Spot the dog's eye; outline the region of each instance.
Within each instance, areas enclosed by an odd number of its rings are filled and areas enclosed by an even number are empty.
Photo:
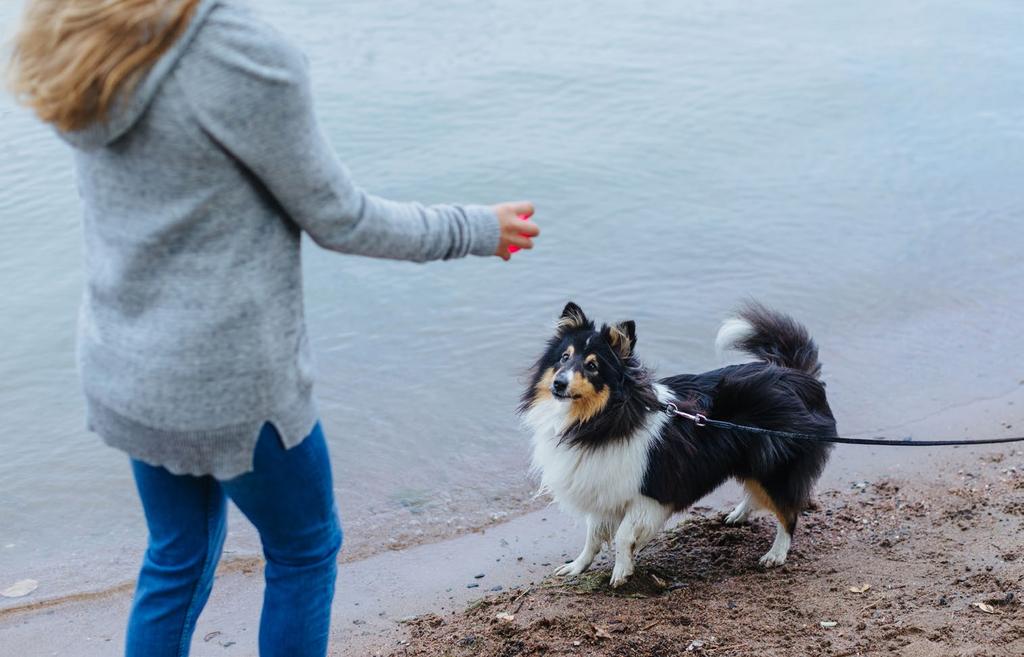
[[[588,361],[585,366],[587,371],[594,372],[598,372],[598,363],[595,361]]]
[[[570,358],[570,354],[568,352],[564,352],[561,358],[561,362],[563,363],[567,362]]]

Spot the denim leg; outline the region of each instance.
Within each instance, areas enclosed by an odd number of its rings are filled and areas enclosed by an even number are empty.
[[[225,497],[219,483],[213,478],[171,474],[165,469],[133,460],[132,468],[149,530],[149,542],[138,580],[127,632],[126,657],[187,657],[196,621],[209,596],[226,532],[226,512]]]
[[[256,447],[253,471],[221,483],[226,493],[258,530],[266,559],[265,576],[266,582],[259,640],[261,657],[322,657],[326,655],[337,567],[336,558],[342,542],[342,532],[335,505],[328,451],[320,425],[299,445],[289,450],[284,449],[277,431],[269,423],[263,427]]]

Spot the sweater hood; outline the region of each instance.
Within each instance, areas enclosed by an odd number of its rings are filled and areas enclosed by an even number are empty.
[[[208,16],[212,8],[218,4],[218,0],[201,0],[194,13],[187,28],[173,45],[157,60],[129,94],[117,100],[111,108],[106,120],[92,125],[79,131],[67,132],[58,131],[58,135],[73,147],[85,151],[95,150],[109,145],[129,132],[143,116],[165,80],[169,76]]]

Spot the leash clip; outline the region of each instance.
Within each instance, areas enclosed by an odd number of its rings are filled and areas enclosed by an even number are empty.
[[[693,414],[679,410],[675,404],[670,402],[666,406],[666,412],[669,416],[680,417],[693,421],[696,426],[701,427],[707,426],[708,418],[704,415],[699,413]]]

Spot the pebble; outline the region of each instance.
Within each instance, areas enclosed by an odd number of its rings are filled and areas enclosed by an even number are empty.
[[[503,586],[499,585],[493,587],[489,590],[492,592],[499,592],[503,590]]]
[[[478,574],[474,576],[474,579],[481,579],[485,577],[485,574]]]
[[[466,587],[468,589],[478,588],[479,586],[479,584],[475,583],[470,583],[472,584],[467,584]]]

